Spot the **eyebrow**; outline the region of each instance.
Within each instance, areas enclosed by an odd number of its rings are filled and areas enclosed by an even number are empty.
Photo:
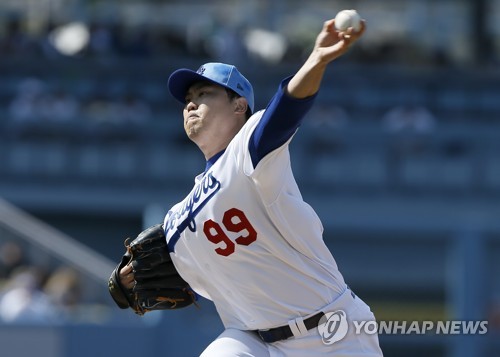
[[[194,83],[188,90],[188,92],[191,90],[198,90],[207,87],[212,87],[217,85],[209,82],[196,82],[198,83]]]
[[[216,87],[217,85],[213,83],[207,82],[200,82],[193,84],[187,91],[185,97],[185,99],[194,92],[201,90],[208,87]]]

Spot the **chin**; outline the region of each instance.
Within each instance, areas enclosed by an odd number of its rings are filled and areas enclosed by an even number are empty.
[[[186,135],[187,135],[189,139],[193,140],[198,134],[198,132],[197,128],[193,127],[187,127],[189,128],[185,128]]]

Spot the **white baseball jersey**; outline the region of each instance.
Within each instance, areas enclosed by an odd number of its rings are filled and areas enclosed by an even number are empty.
[[[225,327],[246,330],[263,329],[284,325],[292,318],[313,313],[334,300],[345,288],[345,283],[330,252],[322,238],[323,229],[321,221],[314,211],[302,198],[292,173],[288,147],[290,140],[265,156],[254,169],[249,152],[249,139],[264,111],[260,111],[252,116],[230,143],[224,152],[208,170],[195,178],[195,184],[190,194],[167,213],[164,222],[165,232],[172,259],[180,274],[198,294],[213,301]]]

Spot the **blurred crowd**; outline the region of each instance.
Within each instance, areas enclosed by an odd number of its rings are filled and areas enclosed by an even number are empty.
[[[159,29],[150,30],[143,27],[130,29],[118,24],[106,24],[97,22],[88,24],[90,38],[88,44],[78,55],[90,57],[94,56],[130,56],[143,57],[150,56],[168,51],[182,51],[183,44],[172,31],[163,31]],[[28,31],[24,19],[20,16],[13,16],[8,18],[0,34],[0,51],[4,56],[29,55],[39,55],[49,59],[62,57],[53,45],[50,36],[59,25],[51,22],[38,31]]]
[[[139,124],[147,122],[151,118],[152,110],[148,102],[132,91],[125,92],[119,96],[112,96],[103,91],[92,92],[89,97],[82,98],[63,88],[50,89],[43,80],[36,78],[26,78],[18,84],[16,92],[8,105],[7,111],[10,119],[16,122],[46,121],[63,122],[85,117],[90,123],[133,124]]]
[[[23,246],[18,241],[3,241],[0,246],[0,323],[55,323],[75,321],[79,318],[81,298],[81,278],[78,272],[69,266],[61,265],[50,269],[42,264],[37,264],[30,260]]]
[[[241,45],[243,33],[239,30],[227,27],[223,24],[215,24],[213,26],[189,27],[194,30],[165,26],[129,25],[114,21],[91,21],[84,23],[89,36],[87,45],[73,55],[80,58],[147,58],[179,54],[194,57],[228,58],[228,56],[238,56],[235,51],[243,53],[246,49]],[[0,52],[4,56],[14,56],[37,55],[50,60],[64,57],[54,44],[53,37],[55,31],[68,23],[49,23],[41,29],[28,31],[25,19],[21,16],[10,16],[4,26],[0,26]]]
[[[209,58],[231,62],[261,60],[248,45],[247,35],[251,29],[245,25],[235,25],[222,18],[205,19],[184,28],[176,26],[132,25],[116,21],[106,21],[90,20],[85,23],[89,36],[87,45],[80,51],[74,55],[80,58],[110,58],[115,57],[146,58],[177,55],[188,56],[192,58]],[[432,65],[437,66],[448,66],[453,64],[453,60],[446,50],[441,48],[423,50],[415,43],[407,39],[403,41],[389,37],[361,44],[351,51],[348,61],[368,64],[389,62]],[[18,14],[7,18],[0,26],[0,53],[4,56],[17,56],[36,55],[50,60],[64,57],[54,45],[53,36],[56,29],[68,24],[50,22],[36,30],[28,30],[26,19]],[[285,37],[289,33],[284,33],[286,48],[281,60],[285,62],[301,63],[310,50],[310,43],[314,38],[301,38],[306,35],[296,35],[296,37]],[[308,29],[304,27],[301,31],[311,36]]]
[[[145,92],[147,87],[156,85],[146,80],[136,83],[131,80],[118,92],[110,90],[114,79],[101,85],[99,78],[85,78],[85,82],[92,82],[89,90],[80,90],[82,79],[64,84],[58,73],[39,73],[40,76],[15,77],[9,88],[5,85],[2,99],[8,98],[5,102],[5,115],[11,122],[20,123],[45,122],[69,122],[73,120],[83,120],[87,123],[106,124],[127,124],[137,125],[146,124],[156,117],[164,117],[159,111],[165,110],[162,95],[166,95],[166,87],[161,88],[165,91],[152,100]],[[117,22],[91,22],[87,24],[90,34],[88,45],[75,57],[84,58],[110,58],[167,56],[177,54],[193,57],[198,55],[201,60],[224,58],[226,62],[243,55],[250,62],[252,58],[242,44],[245,29],[223,24],[223,19],[215,19],[211,22],[196,24],[186,29],[138,25],[132,26]],[[397,153],[394,157],[398,158],[400,153],[423,152],[426,138],[434,132],[439,121],[453,121],[455,117],[442,117],[441,113],[432,113],[440,106],[427,107],[426,103],[406,103],[395,100],[392,107],[381,105],[367,119],[378,124],[381,130],[394,138],[393,150]],[[50,41],[51,35],[60,24],[49,23],[40,31],[27,31],[26,20],[19,16],[11,16],[0,29],[0,52],[4,58],[35,55],[49,59],[62,57]],[[358,113],[352,114],[349,107],[353,103],[329,103],[325,109],[320,105],[311,115],[310,130],[315,133],[313,149],[318,151],[339,150],[342,145],[341,141],[336,142],[326,135],[329,129],[335,131],[348,127],[361,117]],[[356,47],[349,56],[348,62],[372,63],[383,62],[387,58],[404,60],[404,52],[412,56],[411,64],[420,58],[414,51],[406,51],[410,43],[386,43],[380,40],[376,45]],[[441,49],[434,53],[428,52],[424,62],[431,63],[436,66],[447,66],[451,62],[446,53]],[[283,60],[301,60],[301,49],[290,45]],[[481,104],[477,101],[471,107],[481,110]],[[125,80],[116,72],[116,82]],[[474,117],[474,122],[482,119],[479,115]],[[459,106],[463,101],[459,98],[455,100]],[[401,92],[405,89],[401,82]]]
[[[223,19],[213,19],[213,21],[194,25],[186,29],[139,25],[134,26],[114,21],[91,21],[86,24],[89,32],[88,44],[73,56],[82,59],[145,58],[178,55],[194,58],[200,57],[200,61],[213,60],[222,60],[235,63],[242,58],[246,62],[254,61],[255,57],[244,44],[245,27],[228,25]],[[155,105],[136,87],[125,89],[118,93],[111,93],[105,86],[95,83],[94,88],[83,96],[77,92],[77,83],[56,87],[44,79],[43,75],[60,79],[58,73],[40,73],[38,77],[15,78],[16,84],[11,86],[5,112],[14,122],[29,122],[43,120],[61,122],[77,119],[85,118],[92,123],[118,123],[137,124],[146,123],[157,114]],[[51,35],[63,24],[49,23],[36,31],[29,30],[25,18],[18,15],[8,17],[4,24],[0,24],[0,52],[3,58],[43,58],[49,60],[66,57],[55,48]],[[380,41],[369,46],[357,46],[349,56],[348,63],[384,63],[388,58],[392,61],[407,60],[404,53],[411,53],[411,63],[418,59],[439,66],[447,65],[449,61],[444,53],[428,54],[425,58],[417,56],[414,51],[406,51],[410,43],[395,43]],[[306,51],[302,42],[293,43],[291,40],[283,57],[283,62],[301,62]],[[92,81],[97,82],[99,78],[93,78]]]

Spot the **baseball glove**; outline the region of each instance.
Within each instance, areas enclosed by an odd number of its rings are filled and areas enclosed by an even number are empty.
[[[155,310],[162,310],[177,309],[191,305],[196,302],[196,296],[188,284],[179,274],[174,266],[167,248],[164,230],[161,224],[157,224],[140,233],[131,243],[129,238],[125,240],[126,252],[123,256],[121,261],[112,273],[109,279],[108,286],[111,295],[116,304],[122,309],[131,308],[137,315],[143,315],[147,312]],[[119,271],[128,264],[132,265],[135,282],[135,286],[131,289],[126,289],[120,282]]]

